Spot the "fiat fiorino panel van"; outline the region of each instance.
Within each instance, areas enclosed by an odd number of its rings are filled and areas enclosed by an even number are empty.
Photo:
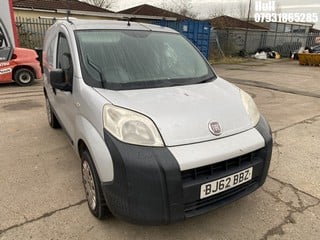
[[[259,112],[252,98],[242,90],[217,76],[206,60],[193,45],[177,32],[168,28],[140,23],[120,21],[71,20],[56,22],[46,33],[43,56],[44,78],[44,89],[49,125],[54,128],[63,127],[74,149],[81,159],[81,168],[84,187],[90,211],[98,218],[102,218],[109,212],[124,220],[140,224],[167,224],[202,214],[238,199],[252,192],[264,183],[268,171],[272,149],[272,137],[270,129],[265,119]]]

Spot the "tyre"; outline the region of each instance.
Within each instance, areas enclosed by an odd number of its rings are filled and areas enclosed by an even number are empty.
[[[19,69],[15,72],[14,77],[15,82],[21,86],[26,86],[31,85],[35,78],[34,74],[31,70],[24,68],[20,68],[22,69]]]
[[[91,157],[88,151],[87,150],[83,150],[80,154],[81,158],[82,178],[88,205],[90,211],[96,218],[101,219],[105,218],[109,212],[101,189],[101,184]]]
[[[52,128],[56,129],[60,128],[60,125],[53,111],[52,110],[51,104],[50,103],[47,97],[45,97],[46,104],[47,116],[49,124]]]

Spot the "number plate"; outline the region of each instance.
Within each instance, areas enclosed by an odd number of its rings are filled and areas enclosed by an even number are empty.
[[[200,199],[201,199],[214,195],[232,188],[242,184],[252,179],[253,166],[249,168],[229,176],[207,183],[201,185],[200,192]]]

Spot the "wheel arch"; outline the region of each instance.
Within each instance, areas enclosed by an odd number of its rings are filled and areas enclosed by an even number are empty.
[[[77,146],[78,154],[81,155],[81,152],[86,150],[89,151],[87,146],[83,139],[79,139],[78,142]]]
[[[78,135],[76,139],[74,148],[79,156],[81,155],[81,151],[87,150],[91,156],[101,182],[109,182],[113,181],[114,173],[113,164],[112,160],[111,155],[105,143],[104,139],[100,136],[98,132],[88,120],[83,117],[78,116],[76,123],[76,127],[78,131]]]
[[[47,97],[48,97],[47,92],[45,87],[43,87],[44,96]]]
[[[34,68],[28,65],[18,65],[14,67],[12,71],[12,79],[15,81],[14,77],[17,71],[21,69],[27,69],[31,71],[33,74],[35,79],[36,77],[36,72]]]

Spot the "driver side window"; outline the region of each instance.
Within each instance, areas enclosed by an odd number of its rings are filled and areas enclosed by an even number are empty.
[[[5,30],[1,24],[1,20],[0,23],[0,62],[7,61],[9,61],[11,58],[12,53],[12,49],[11,45],[6,36],[6,34]]]
[[[68,83],[72,84],[73,76],[73,64],[70,50],[67,39],[66,38],[64,34],[60,33],[59,36],[58,44],[57,57],[57,61],[56,68],[62,69],[64,73],[64,77],[63,81]]]
[[[2,48],[6,47],[5,35],[3,33],[1,27],[0,30],[0,48]]]

